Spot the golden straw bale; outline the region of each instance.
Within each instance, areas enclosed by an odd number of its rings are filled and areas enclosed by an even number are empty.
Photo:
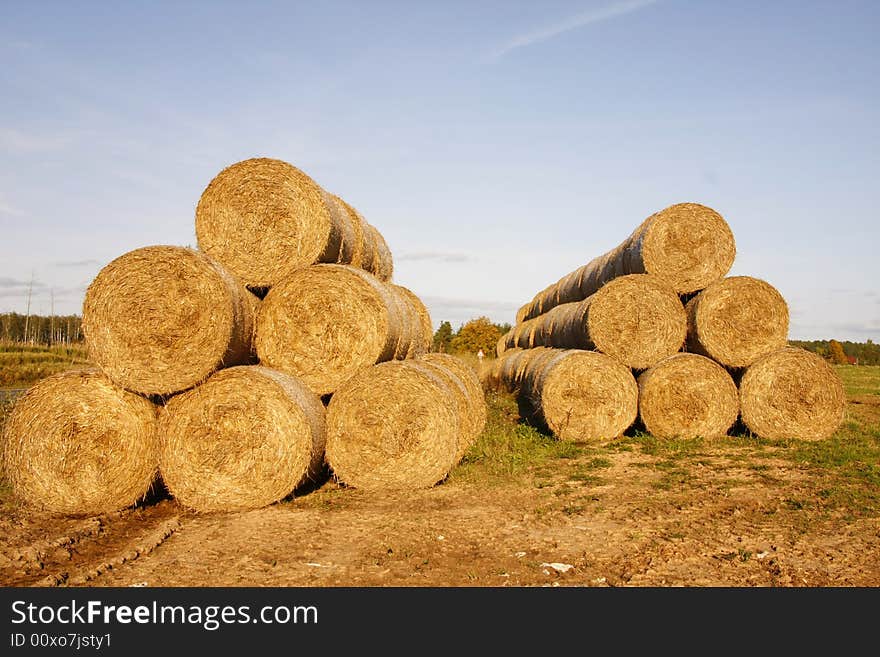
[[[404,286],[390,284],[408,303],[413,321],[411,347],[405,357],[416,357],[428,352],[433,344],[433,324],[429,312],[424,304],[416,294]]]
[[[738,276],[721,279],[710,285],[689,301],[686,307],[688,318],[688,350],[705,355],[728,367],[735,368],[746,367],[763,355],[784,347],[787,343],[789,316],[788,307],[783,297],[774,287],[762,280],[746,276]]]
[[[760,358],[746,369],[740,382],[741,413],[744,424],[756,435],[771,440],[792,438],[804,440],[818,440],[826,438],[835,432],[843,421],[846,403],[846,398],[842,381],[832,367],[819,356],[799,348],[785,347]]]
[[[253,158],[236,163],[222,170],[208,185],[201,196],[196,209],[196,234],[199,248],[225,266],[247,286],[258,288],[270,287],[296,269],[318,262],[336,262],[345,227],[337,224],[319,185],[301,170],[284,161],[268,158]]]
[[[638,404],[638,387],[630,369],[615,359],[597,352],[578,350],[548,350],[529,361],[521,377],[522,381],[519,396],[521,410],[525,416],[546,425],[558,439],[579,442],[609,440],[619,436],[636,420]]]
[[[282,499],[301,485],[316,480],[322,469],[325,438],[325,409],[320,399],[295,377],[263,366],[241,366],[218,371],[203,384],[171,399],[160,416],[159,429],[161,440],[160,470],[168,490],[182,505],[200,512],[243,510],[262,507]]]
[[[376,275],[380,280],[388,282],[392,279],[393,273],[393,261],[391,252],[384,237],[376,227],[368,224],[367,228],[371,236],[373,247],[373,258],[372,265],[367,269]]]
[[[360,371],[335,392],[327,407],[327,432],[326,459],[338,480],[352,487],[370,490],[422,488],[432,486],[445,478],[455,463],[459,447],[459,412],[455,396],[449,385],[436,375],[430,365],[411,359],[383,363]]]
[[[638,376],[639,396],[639,413],[647,431],[658,438],[713,438],[725,435],[737,419],[739,411],[739,398],[737,388],[730,374],[722,366],[708,358],[696,354],[678,353],[662,360]]]
[[[262,364],[297,376],[313,391],[320,395],[332,393],[345,381],[359,371],[376,363],[405,355],[410,345],[404,339],[411,331],[410,319],[404,315],[404,302],[393,289],[362,269],[344,265],[320,264],[298,270],[272,288],[263,301],[257,321],[256,350]]]
[[[103,268],[87,289],[83,309],[83,329],[91,359],[119,386],[147,395],[168,395],[197,385],[218,368],[251,362],[253,355],[253,297],[230,273],[206,255],[191,249],[172,246],[152,246],[134,250],[117,258]]]
[[[112,512],[135,504],[149,492],[157,473],[159,456],[155,407],[149,400],[118,387],[97,370],[63,372],[41,380],[18,399],[4,426],[2,462],[6,477],[16,498],[35,511],[55,515],[92,515]]]
[[[449,354],[435,353],[427,353],[421,357],[420,361],[436,364],[442,366],[453,374],[463,386],[467,395],[468,409],[461,427],[461,433],[464,438],[464,450],[460,451],[459,459],[482,432],[487,420],[487,409],[486,402],[478,374],[471,366],[461,359]]]
[[[637,369],[645,369],[662,359],[679,351],[685,342],[687,327],[686,313],[678,295],[660,279],[647,274],[634,274],[615,278],[594,294],[583,301],[558,305],[547,313],[520,325],[520,335],[528,334],[533,345],[559,348],[596,349],[619,360],[628,366]]]
[[[348,216],[353,238],[352,247],[350,250],[350,259],[346,262],[340,262],[340,264],[348,264],[355,267],[366,269],[372,262],[373,257],[372,252],[364,254],[366,222],[357,210],[356,210],[343,199],[335,195],[331,195],[334,200],[344,209]]]
[[[557,305],[579,301],[589,297],[614,278],[629,274],[649,273],[663,279],[677,294],[688,294],[703,289],[726,274],[732,265],[736,251],[734,238],[729,226],[722,216],[709,207],[694,203],[680,203],[666,208],[648,217],[626,240],[609,252],[599,256],[539,293],[517,312],[517,321],[521,322],[547,312]]]

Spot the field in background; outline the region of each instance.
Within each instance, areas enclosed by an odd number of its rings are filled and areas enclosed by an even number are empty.
[[[488,394],[489,418],[486,430],[447,481],[431,490],[373,495],[344,488],[329,480],[308,494],[254,512],[204,515],[188,513],[168,499],[99,520],[42,520],[30,516],[8,499],[8,487],[0,483],[0,584],[211,585],[611,585],[865,585],[880,586],[880,566],[874,557],[880,550],[880,367],[840,366],[849,401],[845,423],[828,441],[769,441],[746,435],[720,440],[660,440],[638,432],[598,446],[563,443],[520,421],[514,397],[507,394]],[[58,353],[44,360],[61,369],[84,357],[83,353]],[[572,565],[562,572],[547,564]]]
[[[41,379],[56,373],[88,365],[88,356],[84,345],[57,346],[49,347],[18,343],[0,343],[0,389],[15,389],[26,388]]]

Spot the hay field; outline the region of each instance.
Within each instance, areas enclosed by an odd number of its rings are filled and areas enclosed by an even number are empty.
[[[0,480],[0,583],[8,585],[138,585],[423,586],[523,586],[556,585],[599,586],[880,586],[880,566],[874,557],[880,548],[880,367],[838,367],[848,398],[846,420],[838,432],[825,441],[765,440],[741,434],[727,440],[661,440],[636,431],[602,444],[580,445],[559,441],[521,421],[514,397],[503,393],[489,393],[487,426],[443,485],[420,491],[373,493],[348,489],[328,479],[306,495],[254,511],[199,515],[161,498],[129,511],[86,519],[36,519],[8,499],[8,487]],[[564,573],[547,564],[571,565]]]
[[[58,346],[48,347],[41,345],[14,343],[0,343],[0,389],[15,389],[26,388],[41,379],[54,374],[89,364],[87,352],[85,345]]]

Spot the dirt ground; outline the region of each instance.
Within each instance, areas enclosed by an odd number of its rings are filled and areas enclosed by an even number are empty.
[[[485,481],[455,474],[433,490],[379,495],[344,488],[329,480],[308,494],[257,511],[197,516],[167,498],[113,515],[82,519],[39,519],[7,505],[0,514],[0,584],[19,586],[547,586],[879,586],[880,578],[880,516],[820,503],[831,485],[831,475],[789,459],[783,446],[744,443],[736,447],[710,443],[684,459],[648,453],[632,440],[534,466],[509,479],[497,476]],[[850,417],[877,416],[873,397],[851,404]]]

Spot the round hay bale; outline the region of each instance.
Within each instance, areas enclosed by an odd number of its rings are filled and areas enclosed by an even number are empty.
[[[761,356],[786,346],[789,322],[788,307],[783,297],[774,287],[762,280],[746,276],[737,276],[723,279],[712,284],[691,299],[686,306],[688,321],[688,350],[705,355],[728,367],[735,368],[747,367]]]
[[[250,362],[252,358],[253,315],[256,299],[219,264],[196,250],[173,246],[152,246],[134,250],[117,258],[102,269],[87,289],[83,307],[82,326],[91,359],[117,384],[127,389],[147,395],[168,395],[197,385],[220,367]]]
[[[473,443],[477,434],[472,433],[475,420],[472,414],[473,401],[470,393],[465,387],[461,379],[451,370],[435,361],[418,359],[419,362],[427,366],[433,374],[446,384],[455,400],[458,414],[457,448],[453,466],[458,463]]]
[[[485,398],[477,372],[463,360],[452,355],[439,353],[428,353],[421,357],[421,361],[439,365],[452,373],[463,386],[467,394],[468,410],[465,416],[461,433],[464,438],[464,449],[459,455],[459,459],[482,432],[487,420],[487,408]]]
[[[334,223],[334,216],[319,185],[301,170],[281,160],[266,158],[253,158],[236,163],[222,170],[209,184],[201,195],[196,211],[195,229],[199,248],[220,262],[249,287],[270,287],[296,269],[318,262],[335,262],[338,257],[343,227]]]
[[[844,420],[846,398],[842,381],[833,368],[820,357],[800,348],[786,347],[761,357],[746,369],[740,382],[741,413],[744,424],[755,434],[763,438],[774,440],[779,439],[821,440],[833,434]]]
[[[184,506],[202,512],[243,510],[262,507],[283,499],[302,484],[316,479],[322,469],[325,437],[324,407],[319,398],[294,377],[262,366],[240,366],[219,371],[199,387],[170,399],[160,416],[159,433],[161,440],[160,470],[169,492]]]
[[[372,263],[372,255],[367,253],[366,257],[364,253],[365,235],[365,229],[366,223],[361,214],[339,196],[331,195],[332,197],[345,212],[347,215],[351,229],[352,241],[351,248],[349,252],[349,260],[339,264],[348,264],[352,266],[366,269],[367,264]]]
[[[113,512],[133,505],[147,494],[157,474],[159,455],[156,427],[156,408],[147,399],[117,387],[104,375],[96,370],[66,372],[45,378],[32,387],[18,400],[6,422],[3,434],[3,469],[15,497],[34,510],[54,515],[92,515]]]
[[[359,223],[356,227],[352,216],[339,198],[322,190],[322,197],[330,212],[332,222],[338,229],[332,236],[332,242],[327,251],[327,260],[337,264],[351,264],[357,252],[359,257],[359,251],[362,247],[362,230]],[[332,258],[334,251],[336,255]]]
[[[498,340],[496,344],[496,357],[501,357],[507,349],[507,341],[509,332],[502,335]]]
[[[532,342],[537,345],[588,350],[596,349],[635,369],[645,369],[662,359],[679,351],[685,341],[687,329],[686,313],[678,295],[661,280],[651,275],[635,274],[615,278],[584,301],[560,305],[543,315],[522,325],[531,327]]]
[[[390,285],[399,293],[408,304],[413,321],[411,347],[406,355],[407,358],[416,357],[426,353],[430,350],[433,344],[433,324],[428,310],[419,297],[409,289],[403,286],[392,284]]]
[[[523,375],[520,393],[521,408],[530,417],[545,425],[561,440],[580,442],[609,440],[619,436],[636,420],[638,405],[638,387],[630,369],[612,357],[597,352],[577,350],[548,350],[529,362]]]
[[[547,312],[555,306],[582,300],[592,295],[613,279],[623,275],[644,273],[653,274],[661,278],[678,294],[688,294],[704,288],[725,275],[732,265],[736,252],[735,241],[729,226],[721,215],[709,207],[695,203],[679,203],[666,208],[650,216],[622,243],[610,251],[597,257],[540,292],[517,313],[517,321],[521,322]]]
[[[338,480],[352,487],[370,490],[422,488],[432,486],[445,478],[454,464],[459,445],[458,407],[455,397],[448,384],[436,375],[430,366],[415,360],[385,362],[359,372],[335,392],[328,405],[326,459]]]
[[[367,268],[381,280],[387,282],[391,280],[393,275],[393,261],[392,254],[383,235],[375,226],[369,225],[367,227],[372,239],[374,257],[371,266]]]
[[[695,354],[679,353],[662,360],[638,376],[639,398],[639,413],[647,431],[658,438],[713,438],[725,435],[737,419],[739,411],[739,398],[737,388],[730,374],[721,366],[708,358]]]
[[[385,284],[361,269],[344,265],[319,264],[296,271],[271,289],[262,303],[257,321],[256,348],[261,364],[295,375],[318,395],[332,394],[341,384],[360,370],[379,362],[403,356],[410,346],[403,340],[410,330],[409,319],[402,314],[403,300]]]

